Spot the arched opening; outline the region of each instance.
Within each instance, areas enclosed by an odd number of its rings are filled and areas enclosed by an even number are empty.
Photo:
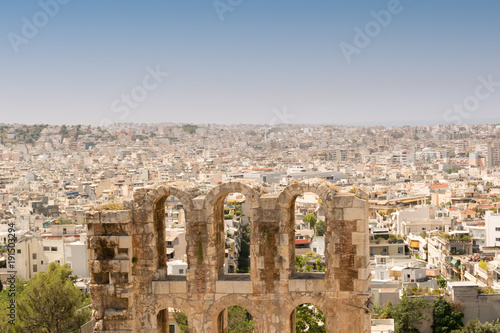
[[[181,310],[173,308],[168,308],[160,311],[157,316],[157,323],[158,333],[189,333],[189,326],[188,319],[186,313]]]
[[[322,202],[317,194],[310,192],[305,192],[295,197],[290,207],[294,211],[290,211],[291,226],[292,232],[291,238],[294,242],[293,246],[295,263],[294,271],[297,273],[324,273],[326,268],[325,255],[326,215]]]
[[[166,199],[165,208],[165,239],[167,268],[167,275],[174,275],[181,276],[186,275],[188,267],[187,252],[186,227],[187,227],[186,223],[184,207],[180,200],[174,196],[170,196]]]
[[[290,317],[291,325],[291,329],[292,333],[326,333],[325,316],[321,310],[317,307],[309,303],[305,303],[296,307],[292,313]]]
[[[216,225],[217,248],[218,258],[218,269],[219,277],[238,273],[243,274],[250,274],[250,238],[251,234],[250,211],[250,205],[243,194],[235,192],[223,195],[219,198],[214,206],[214,214]]]
[[[245,333],[254,332],[254,324],[252,315],[244,308],[239,306],[231,306],[221,311],[217,319],[218,333]]]
[[[187,250],[187,242],[186,238],[187,230],[187,222],[183,203],[176,197],[172,195],[167,195],[156,201],[154,214],[155,222],[155,234],[158,257],[157,267],[162,273],[162,278],[166,275],[171,276],[177,276],[183,278],[186,274],[188,269]]]

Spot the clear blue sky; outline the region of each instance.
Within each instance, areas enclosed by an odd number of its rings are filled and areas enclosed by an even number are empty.
[[[96,125],[104,121],[124,122],[265,123],[284,121],[272,111],[286,109],[291,123],[365,124],[405,124],[444,123],[443,115],[447,109],[475,94],[479,75],[500,82],[500,0],[473,1],[467,0],[401,0],[389,23],[373,32],[368,46],[359,47],[348,63],[340,45],[344,42],[355,47],[355,27],[377,29],[371,11],[388,10],[390,1],[368,0],[321,1],[317,0],[220,0],[231,8],[219,16],[212,0],[164,0],[160,1],[102,0],[73,0],[60,5],[53,17],[43,13],[40,3],[50,3],[57,0],[2,0],[0,7],[0,122],[88,124]],[[463,122],[481,122],[500,118],[500,86],[496,88],[463,118]],[[158,83],[146,77],[157,65],[169,75]],[[122,98],[133,91],[137,94],[128,105]],[[26,21],[40,26],[35,33],[26,27]]]

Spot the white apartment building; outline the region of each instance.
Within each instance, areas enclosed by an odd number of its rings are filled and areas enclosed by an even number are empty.
[[[35,277],[38,272],[44,272],[48,269],[49,260],[45,255],[43,249],[42,239],[40,235],[36,233],[28,231],[22,231],[17,235],[18,239],[15,248],[15,270],[17,271],[17,275],[20,279],[25,280]]]
[[[497,212],[487,211],[485,214],[486,241],[486,246],[500,246],[500,214]]]
[[[171,261],[167,262],[167,275],[186,275],[187,273],[188,266],[187,262],[180,260],[173,260],[175,261]]]
[[[395,213],[396,231],[398,235],[404,237],[410,234],[419,235],[420,233],[438,229],[440,227],[444,230],[450,227],[451,223],[451,218],[444,216],[436,219],[435,208],[428,206],[418,206],[411,209],[402,210]]]
[[[325,252],[325,240],[324,236],[316,236],[313,240],[311,244],[311,248],[314,253],[319,255],[324,256]]]
[[[79,277],[89,277],[90,275],[88,268],[88,259],[86,245],[86,234],[80,234],[80,240],[77,240],[75,237],[43,239],[43,250],[49,262],[54,262],[61,265],[66,264],[73,270],[73,274],[75,274]]]

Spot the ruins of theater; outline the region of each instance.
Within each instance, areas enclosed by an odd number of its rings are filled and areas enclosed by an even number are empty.
[[[281,193],[267,194],[259,184],[245,180],[230,181],[219,184],[203,195],[197,186],[187,182],[178,182],[135,190],[133,200],[124,201],[124,210],[95,211],[87,213],[89,264],[91,279],[90,292],[95,323],[94,332],[143,332],[147,333],[168,332],[168,308],[180,309],[186,313],[189,323],[189,332],[202,333],[227,332],[227,308],[236,305],[245,308],[253,317],[255,332],[270,333],[295,332],[295,307],[309,302],[324,312],[326,333],[357,332],[370,332],[370,277],[369,256],[368,197],[361,189],[354,193],[339,193],[333,185],[321,178],[291,182]],[[326,272],[322,273],[295,273],[295,199],[307,191],[319,196],[326,220],[325,247]],[[224,224],[224,200],[229,193],[242,193],[250,206],[251,239],[250,246],[251,274],[224,274],[225,241]],[[165,236],[165,201],[170,195],[180,199],[185,212],[188,270],[185,276],[167,275]]]

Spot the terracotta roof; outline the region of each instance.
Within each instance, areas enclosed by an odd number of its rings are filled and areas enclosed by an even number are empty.
[[[433,184],[435,185],[430,185],[430,189],[436,189],[446,188],[450,187],[446,184]]]

